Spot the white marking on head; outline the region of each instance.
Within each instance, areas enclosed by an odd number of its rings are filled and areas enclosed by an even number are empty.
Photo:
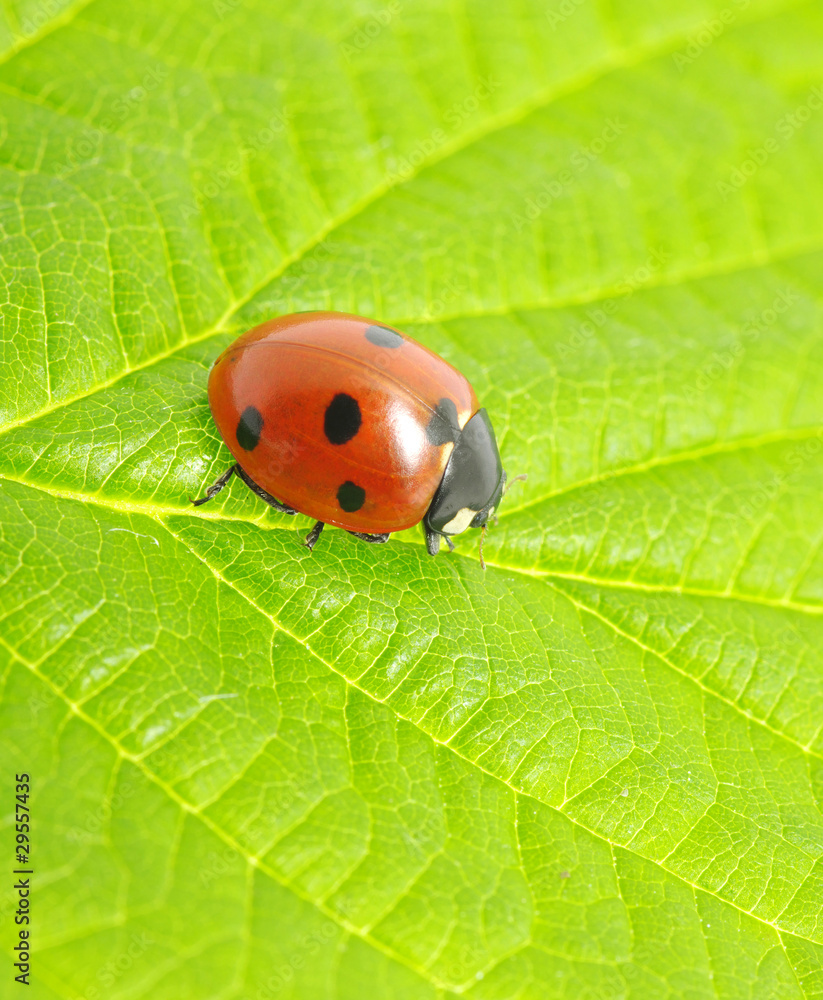
[[[452,535],[460,534],[467,529],[478,512],[468,508],[463,508],[453,517],[451,521],[444,525],[442,531],[447,534]]]

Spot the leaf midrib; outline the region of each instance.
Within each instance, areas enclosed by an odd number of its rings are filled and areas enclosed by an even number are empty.
[[[823,605],[811,604],[725,590],[712,590],[679,585],[654,584],[619,578],[612,579],[549,569],[540,569],[486,559],[486,565],[502,571],[540,579],[554,577],[573,580],[598,586],[635,590],[645,593],[661,593],[727,600],[753,604],[815,616],[823,615]],[[199,508],[166,506],[104,497],[68,490],[57,489],[2,473],[0,480],[36,490],[56,499],[78,502],[123,514],[140,514],[165,523],[162,519],[166,517],[186,517],[221,522],[253,524],[266,531],[291,530],[291,522],[283,520],[268,521],[269,509],[264,507],[256,517],[231,516],[223,511],[210,511]],[[470,550],[456,553],[447,558],[464,558],[474,562],[479,561]],[[514,511],[502,511],[500,521],[523,508],[518,508]],[[397,538],[398,543],[419,546],[406,538]],[[550,498],[575,490],[579,486],[573,485]],[[614,476],[602,477],[607,480],[624,474],[619,470]],[[626,475],[635,470],[628,469]]]
[[[729,455],[785,443],[819,439],[823,436],[823,425],[781,430],[723,441],[695,448],[674,452],[605,472],[599,475],[575,482],[530,500],[518,507],[504,507],[499,516],[502,522],[522,512],[576,492],[661,468],[701,461],[719,455]],[[151,517],[192,516],[209,520],[257,523],[264,530],[277,530],[287,528],[287,521],[264,522],[269,510],[263,507],[255,517],[235,517],[222,510],[214,511],[128,500],[79,491],[51,487],[6,473],[0,473],[0,479],[38,490],[56,498],[97,505],[120,513],[140,513]],[[605,586],[632,588],[646,592],[663,592],[735,600],[814,615],[823,614],[823,606],[777,598],[677,585],[651,584],[630,580],[612,579],[532,567],[518,566],[487,559],[488,564],[503,570],[538,577],[557,576]]]

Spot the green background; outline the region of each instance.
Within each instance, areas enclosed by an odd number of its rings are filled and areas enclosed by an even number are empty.
[[[0,4],[0,424],[0,680],[2,997],[22,995],[12,979],[13,772],[33,775],[34,998],[388,1000],[823,998],[823,298],[823,8],[787,0],[508,0],[396,0],[392,3],[3,0]],[[376,548],[329,529],[312,556],[298,543],[310,522],[271,513],[237,482],[201,511],[187,504],[230,460],[209,418],[205,387],[209,363],[237,332],[275,314],[315,307],[357,312],[401,327],[464,371],[492,416],[508,473],[530,476],[506,497],[481,570],[473,531],[454,554],[429,558],[417,529]]]

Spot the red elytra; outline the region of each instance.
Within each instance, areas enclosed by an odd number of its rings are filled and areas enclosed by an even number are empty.
[[[442,358],[397,330],[356,315],[328,312],[312,312],[285,316],[263,323],[239,337],[215,362],[208,383],[209,404],[218,429],[248,480],[293,510],[350,531],[374,534],[392,533],[422,521],[440,485],[457,437],[478,409],[478,401],[468,380]]]

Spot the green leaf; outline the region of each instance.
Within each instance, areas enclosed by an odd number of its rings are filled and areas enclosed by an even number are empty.
[[[32,998],[429,1000],[808,999],[823,996],[823,177],[823,16],[819,4],[781,0],[521,1],[313,3],[6,0],[0,7],[0,583],[0,753],[4,766],[3,983],[14,980],[14,774],[32,775]],[[272,513],[236,481],[203,510],[187,503],[230,463],[206,407],[206,371],[236,333],[275,314],[318,307],[357,312],[400,326],[465,372],[494,420],[508,473],[530,476],[506,497],[481,570],[473,537],[433,560],[414,529],[377,548],[328,530],[312,556],[298,544],[309,523]]]

